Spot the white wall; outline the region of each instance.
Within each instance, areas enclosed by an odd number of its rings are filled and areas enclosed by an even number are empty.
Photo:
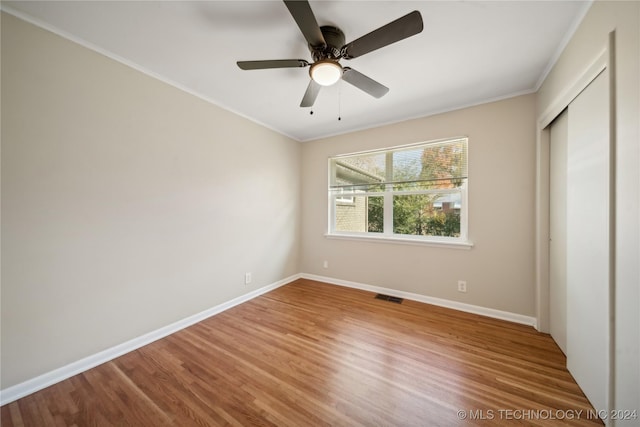
[[[2,389],[70,363],[299,272],[300,176],[300,144],[75,44],[2,13],[2,318],[1,331]],[[244,286],[244,272],[253,272],[253,285]]]
[[[534,315],[534,255],[533,251],[535,139],[535,95],[527,95],[483,105],[303,144],[302,180],[303,190],[302,272],[383,287],[432,297],[441,298],[529,316]],[[471,250],[330,239],[326,238],[328,218],[327,175],[327,158],[334,155],[457,136],[469,136],[469,237],[475,245]],[[468,280],[468,293],[457,293],[458,279]],[[329,269],[323,269],[323,260],[329,261]]]
[[[615,380],[613,409],[640,410],[640,173],[640,1],[598,1],[594,3],[570,42],[538,92],[537,115],[541,116],[552,106],[596,58],[607,44],[609,33],[615,30],[615,129],[616,133],[615,188],[616,197],[615,216],[616,227],[615,244],[614,358]],[[637,419],[615,425],[637,425]]]

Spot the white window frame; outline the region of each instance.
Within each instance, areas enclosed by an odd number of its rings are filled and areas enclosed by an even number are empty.
[[[343,194],[336,194],[335,197],[336,203],[338,203],[344,205],[354,205],[355,203],[355,196],[351,194],[346,196]]]
[[[468,147],[468,137],[457,137],[439,140],[422,142],[414,144],[390,147],[382,149],[358,152],[334,156],[328,159],[328,207],[328,230],[325,237],[335,239],[342,239],[433,246],[442,246],[463,249],[470,249],[473,245],[468,236],[468,197],[469,177],[460,188],[448,189],[430,189],[410,191],[400,191],[392,189],[392,184],[386,184],[386,190],[373,192],[369,191],[356,191],[352,193],[339,192],[331,193],[331,178],[335,173],[333,160],[343,157],[380,153],[384,152],[387,157],[385,162],[386,168],[387,181],[392,181],[388,178],[392,176],[393,168],[392,156],[394,151],[432,144],[440,144],[464,139]],[[461,205],[460,210],[460,237],[438,236],[419,236],[393,233],[393,197],[399,195],[456,194],[460,194]],[[336,230],[336,205],[340,198],[355,197],[383,196],[383,223],[384,229],[382,233],[368,232],[348,232]]]

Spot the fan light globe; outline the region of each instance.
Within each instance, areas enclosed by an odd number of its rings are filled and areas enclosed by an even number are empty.
[[[341,77],[343,72],[342,68],[337,62],[329,60],[322,60],[315,63],[311,66],[310,73],[311,78],[317,83],[323,86],[330,86],[336,83]]]

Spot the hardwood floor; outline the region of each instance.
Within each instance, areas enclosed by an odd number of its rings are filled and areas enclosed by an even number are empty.
[[[375,299],[372,293],[301,279],[215,316],[154,343],[0,408],[2,426],[89,426],[100,425],[175,426],[259,425],[270,426],[453,426],[476,425],[578,426],[603,425],[565,367],[565,358],[550,337],[524,326],[406,300],[401,304]]]

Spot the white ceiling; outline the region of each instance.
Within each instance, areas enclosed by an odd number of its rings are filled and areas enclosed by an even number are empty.
[[[342,29],[348,42],[414,10],[421,11],[425,30],[417,35],[350,61],[342,60],[342,65],[351,67],[389,87],[390,91],[384,98],[376,99],[344,82],[322,90],[312,110],[298,107],[309,80],[307,68],[242,71],[236,65],[236,60],[281,59],[311,59],[305,40],[282,1],[237,1],[106,1],[59,1],[2,2],[3,9],[69,38],[295,139],[303,141],[428,115],[535,91],[589,7],[588,1],[310,1],[319,25],[334,25]]]

